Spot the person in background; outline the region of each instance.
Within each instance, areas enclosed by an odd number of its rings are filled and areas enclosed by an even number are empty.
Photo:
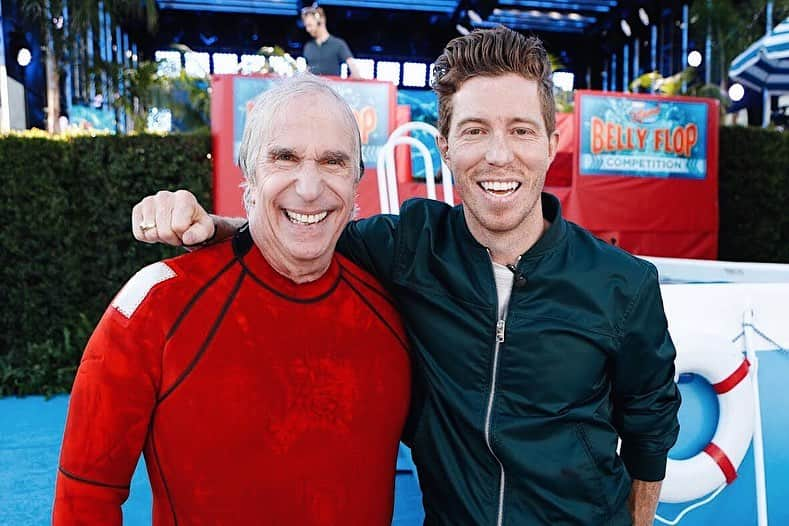
[[[317,75],[341,76],[341,64],[347,64],[350,78],[356,79],[361,78],[359,69],[347,44],[344,40],[329,33],[326,24],[326,17],[324,9],[313,3],[311,6],[305,7],[301,10],[301,18],[307,31],[313,39],[304,44],[303,54],[310,72]]]
[[[539,40],[502,27],[477,31],[450,41],[435,63],[432,85],[438,97],[438,148],[450,168],[463,204],[455,207],[423,198],[405,201],[398,215],[379,215],[351,222],[341,236],[336,249],[376,276],[396,299],[409,336],[414,364],[413,393],[406,443],[411,446],[423,496],[426,526],[531,525],[648,526],[653,522],[668,454],[678,435],[679,391],[674,381],[676,352],[668,331],[655,266],[595,238],[591,233],[563,218],[558,198],[543,192],[547,170],[557,150],[552,73],[547,52]],[[142,241],[176,240],[189,244],[230,234],[239,220],[209,216],[188,192],[180,191],[146,198],[133,209],[134,222],[162,216],[163,231],[133,233]]]
[[[54,526],[120,526],[132,474],[143,451],[153,492],[153,524],[157,526],[180,524],[333,526],[338,524],[391,525],[397,452],[410,398],[410,363],[403,326],[389,296],[370,275],[334,251],[336,241],[352,215],[353,200],[362,171],[359,132],[350,107],[323,81],[308,74],[288,80],[259,96],[248,116],[239,155],[245,182],[244,202],[248,221],[223,243],[146,267],[136,274],[113,300],[88,343],[75,379],[63,441],[53,513]],[[135,225],[141,231],[157,231],[159,219],[150,218]]]

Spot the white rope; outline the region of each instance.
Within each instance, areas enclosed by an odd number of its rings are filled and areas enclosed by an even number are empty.
[[[744,329],[748,327],[752,328],[756,334],[760,336],[768,342],[775,346],[775,350],[785,352],[789,352],[789,349],[785,348],[760,330],[752,323],[743,323],[743,331],[738,334],[737,336],[732,339],[732,342],[735,342],[744,336]]]
[[[676,526],[686,514],[697,508],[707,504],[719,495],[726,486],[725,483],[704,499],[689,506],[680,512],[674,520],[667,520],[656,514],[655,517],[658,521],[669,526]]]

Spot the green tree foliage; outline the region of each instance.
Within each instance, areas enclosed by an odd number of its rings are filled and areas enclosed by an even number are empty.
[[[144,196],[161,189],[187,188],[196,193],[203,202],[210,203],[211,160],[206,157],[211,148],[209,134],[161,136],[156,135],[80,137],[66,139],[8,136],[0,139],[0,200],[4,214],[0,240],[0,395],[65,392],[69,390],[81,352],[93,327],[119,288],[143,265],[177,254],[180,250],[137,243],[129,232],[131,207]]]
[[[22,13],[32,22],[38,26],[41,40],[44,44],[46,61],[47,107],[47,128],[50,133],[59,133],[58,120],[60,116],[60,76],[65,64],[74,59],[71,54],[78,44],[96,46],[95,42],[83,42],[87,28],[98,28],[99,2],[95,0],[18,0]],[[103,0],[102,5],[115,21],[126,18],[139,19],[144,17],[149,31],[154,32],[157,22],[156,0]],[[96,54],[96,59],[99,66],[103,65]]]
[[[719,207],[720,213],[719,258],[723,260],[772,262],[789,263],[789,170],[789,134],[750,127],[725,127],[720,129],[719,184]]]
[[[734,58],[756,40],[766,33],[766,0],[697,0],[691,3],[690,26],[689,30],[691,37],[702,52],[708,30],[712,41],[712,64],[708,65],[711,69],[712,81],[719,84],[723,89],[727,89],[729,65]],[[773,27],[789,15],[789,0],[775,0],[773,10]]]

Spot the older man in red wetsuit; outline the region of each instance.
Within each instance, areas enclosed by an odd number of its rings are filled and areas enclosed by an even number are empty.
[[[397,447],[409,404],[410,367],[402,325],[389,297],[372,277],[333,251],[338,238],[352,214],[354,193],[361,173],[359,132],[349,107],[325,83],[309,76],[287,81],[260,96],[249,114],[239,158],[246,179],[245,202],[249,222],[230,241],[143,268],[124,286],[105,313],[86,348],[73,389],[59,467],[53,517],[54,525],[119,525],[122,521],[121,505],[128,497],[130,480],[141,452],[145,456],[153,492],[154,525],[324,525],[347,524],[383,525],[391,522]],[[158,228],[151,220],[134,225],[141,230]]]

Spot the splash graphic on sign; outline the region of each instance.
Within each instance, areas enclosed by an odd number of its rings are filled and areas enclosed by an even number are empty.
[[[642,100],[608,95],[602,96],[584,94],[581,99],[580,110],[581,139],[579,157],[579,175],[627,176],[669,178],[705,179],[707,172],[707,141],[708,105],[701,102]]]

